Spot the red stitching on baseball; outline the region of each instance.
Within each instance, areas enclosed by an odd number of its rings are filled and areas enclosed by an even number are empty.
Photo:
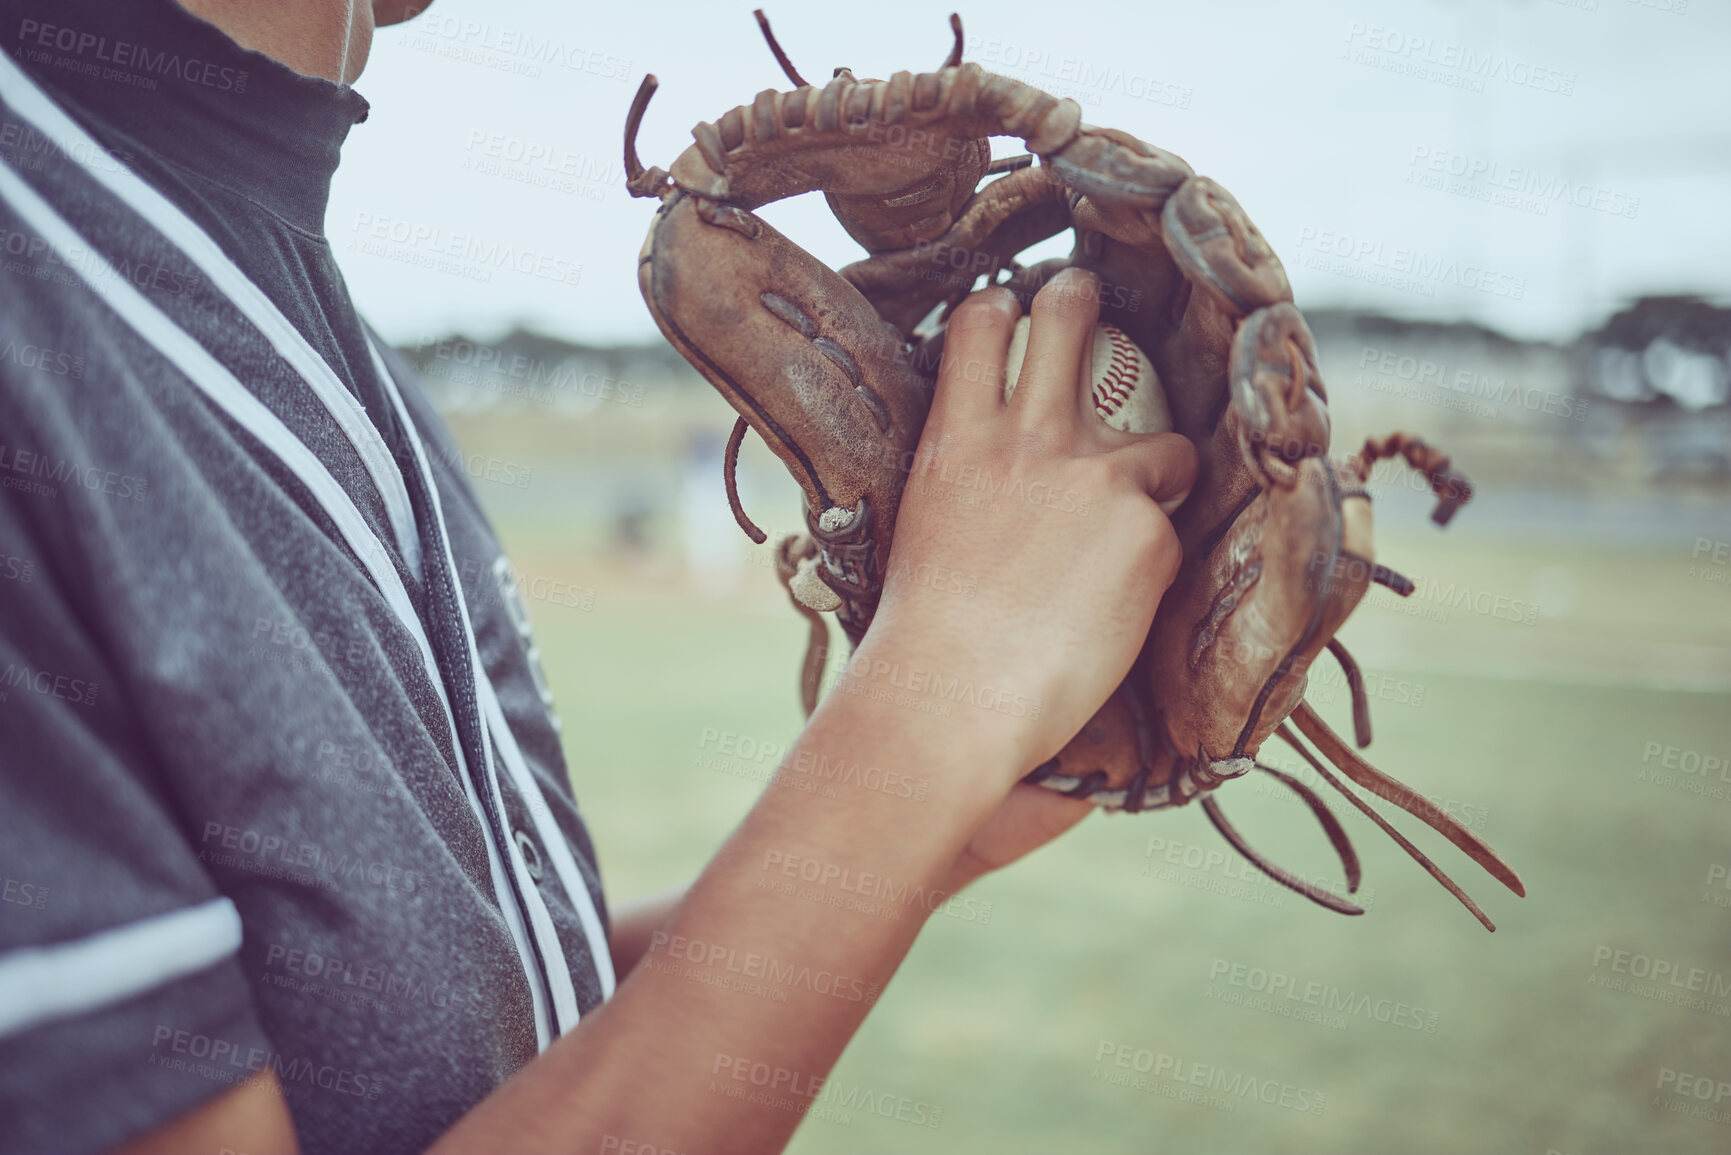
[[[1122,331],[1108,324],[1106,331],[1110,345],[1110,360],[1093,391],[1093,398],[1096,410],[1103,418],[1113,416],[1135,391],[1139,358],[1133,345]]]

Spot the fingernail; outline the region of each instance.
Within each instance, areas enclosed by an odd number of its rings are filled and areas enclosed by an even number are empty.
[[[999,324],[1001,320],[985,314],[982,310],[990,309],[1004,316],[1019,315],[1019,306],[1013,293],[1001,287],[991,287],[971,294],[965,303],[968,308],[956,310],[948,323],[952,327],[963,330]]]

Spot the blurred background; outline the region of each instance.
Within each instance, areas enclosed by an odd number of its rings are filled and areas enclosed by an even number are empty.
[[[1339,450],[1392,428],[1415,428],[1451,453],[1479,493],[1445,533],[1427,523],[1428,498],[1392,478],[1376,492],[1380,556],[1421,583],[1405,603],[1376,587],[1342,634],[1371,676],[1375,760],[1481,832],[1525,877],[1530,897],[1515,900],[1414,820],[1395,820],[1483,903],[1500,928],[1490,936],[1363,817],[1339,807],[1365,862],[1365,918],[1340,919],[1270,884],[1228,850],[1198,811],[1101,817],[970,893],[978,903],[933,918],[792,1145],[796,1152],[1713,1152],[1731,1143],[1731,244],[1731,13],[1703,0],[1126,5],[1002,1],[963,11],[968,59],[1081,101],[1087,121],[1124,129],[1177,153],[1233,191],[1281,256],[1320,345]],[[361,310],[419,366],[514,560],[560,717],[573,778],[615,899],[689,880],[751,804],[801,725],[795,682],[806,630],[723,499],[720,454],[733,412],[658,338],[633,272],[654,204],[626,196],[619,147],[626,108],[644,71],[663,81],[638,141],[645,163],[667,165],[689,142],[689,127],[784,82],[744,4],[602,5],[441,0],[415,22],[381,33],[361,89],[373,112],[349,139],[327,226]],[[771,6],[778,37],[808,77],[845,63],[863,77],[936,67],[949,47],[946,5]],[[1247,837],[1274,860],[1327,883],[1338,868],[1312,819],[1288,797],[1244,781],[1221,796]],[[740,466],[743,503],[771,536],[803,527],[797,492],[771,454],[749,438]],[[816,197],[766,209],[774,224],[835,265],[860,255]],[[1338,728],[1350,709],[1339,679],[1319,678],[1310,696]]]

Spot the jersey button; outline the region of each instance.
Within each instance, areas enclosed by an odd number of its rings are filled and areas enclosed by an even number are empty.
[[[539,850],[530,836],[524,831],[519,829],[514,832],[515,843],[524,860],[526,868],[531,878],[538,883],[542,880],[544,873],[543,863]]]

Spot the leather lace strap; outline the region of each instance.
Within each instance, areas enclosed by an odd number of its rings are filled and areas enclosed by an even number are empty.
[[[1367,747],[1372,741],[1372,731],[1367,697],[1360,668],[1338,638],[1331,638],[1327,645],[1328,650],[1340,664],[1350,691],[1356,744],[1361,748]]]
[[[1417,862],[1464,905],[1488,930],[1494,932],[1495,925],[1477,904],[1412,842],[1390,825],[1386,819],[1334,777],[1303,744],[1284,722],[1276,733],[1296,749],[1318,774],[1382,829]]]
[[[739,452],[749,425],[744,417],[738,417],[727,442],[724,457],[724,484],[731,511],[740,527],[755,544],[763,544],[767,539],[767,534],[756,525],[744,511],[738,492],[736,475]]]
[[[1348,747],[1307,703],[1301,703],[1290,719],[1306,737],[1347,776],[1371,793],[1392,803],[1423,821],[1454,844],[1515,894],[1525,896],[1524,886],[1514,870],[1490,847],[1452,817],[1420,794],[1377,769]]]
[[[1202,798],[1202,807],[1212,823],[1224,838],[1257,868],[1281,885],[1328,909],[1347,915],[1363,915],[1363,908],[1324,889],[1297,877],[1270,862],[1249,846],[1243,837],[1224,816],[1215,797],[1211,795]],[[1351,872],[1349,890],[1357,890],[1358,865],[1342,830],[1336,842],[1334,836],[1339,827],[1336,821],[1329,835],[1339,851],[1343,848],[1342,860]],[[1282,780],[1300,790],[1308,804],[1316,796],[1288,777],[1277,773]]]

